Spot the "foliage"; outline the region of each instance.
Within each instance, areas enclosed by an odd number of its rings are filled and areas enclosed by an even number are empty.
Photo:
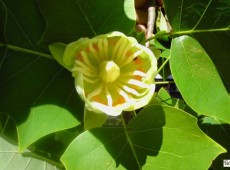
[[[136,17],[134,4],[134,0],[96,0],[68,0],[64,1],[52,0],[13,0],[0,0],[0,7],[0,148],[0,165],[0,169],[11,169],[15,167],[19,169],[105,169],[184,169],[221,169],[223,165],[223,159],[230,159],[229,149],[230,124],[230,77],[229,73],[230,53],[230,4],[229,0],[216,1],[208,0],[201,1],[195,0],[164,0],[164,11],[159,8],[155,34],[148,40],[144,39],[143,34],[135,32]],[[76,92],[73,79],[70,72],[56,61],[48,50],[49,45],[57,42],[61,53],[65,45],[84,37],[94,37],[114,31],[119,31],[135,38],[141,43],[150,42],[150,49],[156,54],[161,53],[158,60],[160,73],[164,81],[171,73],[182,98],[173,95],[172,84],[168,84],[155,93],[150,103],[144,108],[129,112],[125,112],[119,117],[111,117],[94,113],[84,109],[84,103]],[[171,24],[172,30],[168,27],[167,22]],[[163,17],[167,15],[168,21]]]

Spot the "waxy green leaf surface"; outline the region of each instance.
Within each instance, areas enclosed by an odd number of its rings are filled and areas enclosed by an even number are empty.
[[[230,123],[230,97],[224,86],[215,66],[207,54],[198,42],[194,39],[188,36],[180,36],[182,37],[176,38],[172,41],[171,52],[170,65],[173,76],[176,83],[184,99],[190,107],[194,110],[199,114],[201,114],[215,117],[224,121]]]
[[[134,0],[111,0],[107,1],[103,0],[66,0],[65,2],[57,0],[39,0],[39,6],[44,17],[46,21],[46,28],[42,39],[41,40],[41,44],[46,45],[46,46],[55,42],[59,42],[68,43],[75,41],[80,38],[85,37],[92,37],[98,35],[103,34],[114,31],[118,31],[122,32],[126,34],[130,33],[134,27],[136,18],[134,4]]]
[[[224,83],[226,89],[230,94],[230,76],[229,72],[230,64],[230,50],[229,46],[230,42],[230,0],[220,0],[222,1],[214,0],[177,0],[172,2],[171,0],[164,0],[164,4],[169,21],[172,27],[173,33],[174,36],[183,35],[190,35],[197,39],[207,53],[213,61],[217,68]]]
[[[223,160],[228,159],[229,159],[230,155],[230,142],[229,144],[230,138],[230,125],[224,122],[212,117],[204,117],[200,123],[199,127],[208,135],[222,146],[229,152],[222,154],[221,154],[215,159],[213,164],[212,167],[214,169],[221,169],[223,170],[227,168],[225,167],[221,168],[223,165]]]
[[[18,146],[10,143],[1,136],[0,137],[0,161],[1,159],[0,168],[2,170],[29,170],[33,169],[35,170],[39,168],[37,167],[41,167],[38,169],[47,170],[57,170],[62,168],[62,166],[58,165],[52,165],[52,163],[44,159],[44,160],[39,159],[39,157],[40,156],[34,155],[28,150],[27,150],[23,153],[19,153],[18,150]]]
[[[37,7],[36,1],[25,1],[21,2],[15,1],[1,1],[0,4],[1,9],[0,14],[4,18],[0,22],[2,26],[0,31],[4,36],[5,42],[0,43],[14,45],[13,49],[19,47],[23,50],[29,49],[26,51],[17,52],[4,47],[0,47],[0,99],[0,112],[10,115],[16,122],[18,131],[19,148],[21,151],[40,138],[51,133],[76,126],[80,123],[83,113],[83,104],[75,92],[74,81],[69,73],[54,60],[42,57],[36,54],[39,52],[48,56],[37,44],[42,35],[44,27],[44,23]],[[26,11],[24,8],[25,6],[29,8]]]
[[[198,166],[200,170],[204,170],[208,168],[217,155],[225,151],[226,150],[208,137],[198,128],[195,118],[183,111],[171,107],[158,105],[151,105],[142,110],[136,118],[128,124],[126,128],[120,127],[107,127],[97,128],[90,131],[87,131],[78,136],[69,146],[61,159],[67,169],[71,169],[71,167],[84,170],[97,169],[142,169],[170,169],[180,170],[189,169],[196,169]]]

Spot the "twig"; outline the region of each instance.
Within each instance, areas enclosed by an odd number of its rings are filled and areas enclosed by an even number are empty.
[[[145,37],[147,39],[151,38],[152,35],[154,31],[155,22],[156,18],[156,7],[150,6],[148,9],[148,16],[147,29]],[[150,46],[150,43],[148,42],[146,42],[145,46],[148,47]]]

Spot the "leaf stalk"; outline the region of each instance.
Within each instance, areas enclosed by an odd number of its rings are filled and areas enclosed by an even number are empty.
[[[47,54],[36,51],[35,51],[28,49],[12,45],[8,44],[5,44],[0,42],[0,47],[2,46],[15,51],[24,52],[26,53],[35,55],[40,56],[51,59],[53,59],[52,55]]]

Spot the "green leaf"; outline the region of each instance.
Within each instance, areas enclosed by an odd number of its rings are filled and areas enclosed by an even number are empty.
[[[230,142],[229,144],[230,138],[230,125],[223,122],[215,118],[211,117],[204,117],[200,123],[199,125],[202,130],[209,136],[220,144],[228,150],[228,152],[220,155],[216,158],[212,165],[213,170],[214,169],[218,169],[225,170],[226,168],[227,167],[223,167],[223,160],[225,159],[229,159],[230,155]]]
[[[201,114],[215,117],[224,121],[230,123],[230,115],[229,117],[230,109],[230,97],[224,86],[218,73],[214,65],[211,60],[207,54],[198,42],[194,39],[188,36],[180,36],[182,37],[176,38],[172,41],[170,63],[171,69],[173,76],[178,88],[187,104],[195,111],[199,114]]]
[[[206,170],[211,164],[213,159],[219,154],[225,152],[225,149],[216,143],[202,132],[197,126],[195,118],[185,112],[171,107],[158,105],[153,105],[143,109],[134,120],[133,120],[125,127],[105,127],[93,129],[80,134],[69,146],[61,158],[61,160],[67,169],[71,169],[73,167],[84,170],[97,169],[141,169],[142,166],[145,169],[173,169],[177,170],[192,169],[202,169]]]
[[[92,37],[98,35],[103,34],[114,31],[119,31],[128,34],[134,29],[136,16],[135,15],[134,0],[111,0],[107,1],[101,0],[93,1],[95,0],[69,0],[65,1],[49,0],[39,0],[39,5],[43,15],[46,21],[47,26],[40,44],[47,45],[56,42],[60,42],[69,43],[75,41],[80,38],[85,37]]]
[[[230,60],[229,53],[230,55],[230,50],[229,46],[230,42],[230,0],[223,0],[219,1],[215,0],[202,0],[204,1],[196,0],[180,0],[174,1],[168,0],[164,0],[164,6],[166,10],[166,14],[173,29],[173,35],[182,35],[186,34],[191,35],[198,40],[207,53],[211,58],[215,64],[217,68],[220,73],[222,79],[228,92],[230,92],[230,73],[229,75]]]
[[[179,108],[183,110],[185,107],[184,101],[176,98],[172,98],[168,92],[162,87],[159,91],[157,95],[157,97],[162,103],[162,105],[166,105],[176,107],[174,108]]]
[[[7,1],[2,0],[0,3],[0,14],[1,18],[0,23],[0,35],[4,35],[0,38],[1,43],[4,40],[9,43],[16,45],[16,44],[20,45],[19,47],[31,48],[35,50],[41,50],[37,45],[36,47],[37,40],[41,38],[42,33],[45,26],[40,13],[38,10],[36,0],[27,1],[23,0]]]
[[[82,119],[83,115],[83,103],[76,93],[74,85],[74,81],[70,73],[60,66],[55,60],[42,57],[40,56],[50,56],[48,52],[41,49],[37,44],[42,35],[44,28],[44,21],[43,21],[37,6],[36,0],[30,1],[23,0],[21,1],[16,0],[14,1],[0,1],[0,16],[5,16],[0,22],[4,29],[0,28],[1,35],[3,33],[5,42],[0,42],[2,46],[0,48],[0,98],[4,100],[0,100],[0,112],[9,115],[16,121],[18,134],[19,146],[20,151],[21,151],[40,138],[48,134],[61,130],[73,127],[78,125]]]
[[[17,139],[17,131],[15,123],[12,118],[8,115],[1,112],[0,113],[0,134],[4,134],[4,136],[6,136],[10,139],[12,140],[10,141],[15,141],[16,143]]]
[[[96,113],[85,108],[84,117],[84,128],[85,130],[89,130],[97,127],[101,127],[105,122],[106,121],[108,116],[106,114],[102,113]]]
[[[11,170],[18,169],[16,170],[34,169],[38,169],[38,167],[39,167],[45,170],[53,170],[62,169],[62,166],[53,162],[51,162],[48,160],[42,160],[42,158],[32,153],[28,150],[27,149],[24,153],[20,153],[16,150],[19,148],[15,145],[6,140],[1,136],[0,137],[0,161],[1,159],[0,168],[2,170]]]
[[[157,15],[156,26],[157,32],[162,31],[166,31],[166,32],[170,31],[169,28],[167,21],[164,15],[163,14],[161,9],[159,9]]]
[[[171,50],[167,49],[166,50],[162,52],[161,57],[166,58],[168,58],[170,55],[170,51]]]

